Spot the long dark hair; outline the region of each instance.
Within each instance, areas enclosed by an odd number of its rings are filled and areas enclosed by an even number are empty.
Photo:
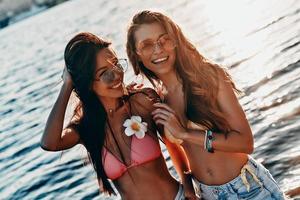
[[[146,68],[140,60],[136,52],[135,42],[135,33],[139,28],[143,24],[159,23],[174,40],[177,44],[175,51],[176,51],[175,70],[177,75],[182,82],[185,99],[185,104],[186,116],[192,121],[218,132],[218,131],[228,133],[231,129],[229,124],[222,114],[217,103],[217,97],[219,86],[219,79],[222,78],[231,83],[232,88],[237,92],[239,92],[232,81],[230,76],[225,69],[208,61],[200,54],[196,48],[183,34],[179,26],[168,17],[162,13],[146,10],[138,13],[134,16],[127,32],[127,45],[126,43],[127,54],[136,74],[142,73],[145,74],[152,84],[159,81],[157,76],[151,71]]]
[[[105,124],[107,116],[104,108],[97,96],[92,89],[93,80],[96,67],[96,56],[98,52],[104,48],[109,47],[110,43],[90,33],[84,32],[78,34],[70,40],[65,49],[64,56],[66,67],[71,76],[73,83],[75,93],[80,100],[79,104],[76,108],[74,114],[73,119],[69,126],[73,127],[78,131],[80,138],[88,152],[88,156],[96,172],[98,180],[99,186],[103,188],[104,192],[111,194],[116,194],[106,176],[102,163],[102,155],[101,151],[105,140]]]

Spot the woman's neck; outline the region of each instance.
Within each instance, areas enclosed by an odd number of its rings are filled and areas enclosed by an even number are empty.
[[[100,97],[100,100],[104,107],[107,113],[110,114],[114,112],[119,109],[122,105],[122,99],[120,98],[103,97],[102,97]]]
[[[176,74],[175,70],[173,70],[165,74],[158,76],[158,77],[163,83],[166,87],[169,93],[170,92],[176,90],[181,83],[181,82],[178,78]]]

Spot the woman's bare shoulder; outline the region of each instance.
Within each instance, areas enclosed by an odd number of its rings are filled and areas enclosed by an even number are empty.
[[[132,106],[133,106],[134,110],[138,110],[140,112],[148,112],[146,113],[152,112],[153,108],[154,110],[153,104],[160,102],[161,102],[161,100],[159,96],[154,89],[150,88],[144,88],[130,94],[129,101]]]

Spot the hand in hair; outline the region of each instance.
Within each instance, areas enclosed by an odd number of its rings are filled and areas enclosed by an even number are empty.
[[[65,84],[66,84],[73,87],[73,83],[70,73],[68,71],[66,66],[65,65],[63,72],[63,73],[61,77],[64,83]]]

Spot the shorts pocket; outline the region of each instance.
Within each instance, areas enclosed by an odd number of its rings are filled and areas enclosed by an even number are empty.
[[[238,199],[253,199],[259,196],[262,191],[262,188],[258,185],[257,187],[252,188],[251,187],[249,192],[248,192],[245,186],[239,190],[238,191],[237,193]]]
[[[269,171],[270,170],[265,169],[265,176],[262,178],[263,180],[264,187],[271,193],[272,197],[274,197],[276,199],[284,199],[284,195],[280,188],[279,187],[278,183],[275,180]]]
[[[248,182],[250,187],[248,191],[246,186],[240,178],[236,183],[232,184],[231,183],[231,188],[233,189],[235,194],[237,194],[239,200],[240,199],[256,199],[260,194],[263,190],[263,189],[260,184],[253,179],[252,175],[247,172],[246,176],[247,182]]]

